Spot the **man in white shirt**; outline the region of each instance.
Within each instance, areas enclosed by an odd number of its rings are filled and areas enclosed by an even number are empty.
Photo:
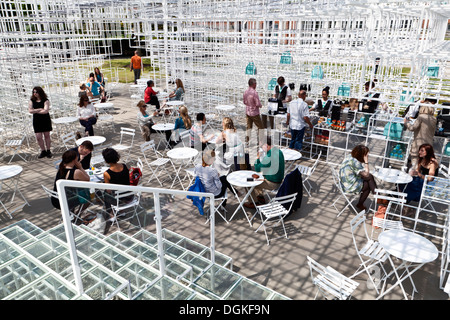
[[[307,96],[306,90],[300,90],[298,94],[299,99],[290,103],[288,107],[287,116],[287,120],[286,124],[289,125],[291,133],[291,140],[289,148],[301,151],[303,143],[303,138],[306,126],[307,124],[312,130],[313,126],[309,118],[309,108],[305,100]]]

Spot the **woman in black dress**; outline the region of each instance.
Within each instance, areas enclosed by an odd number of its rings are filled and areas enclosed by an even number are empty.
[[[40,158],[46,157],[51,158],[52,156],[50,149],[51,145],[50,133],[52,130],[52,124],[51,119],[49,113],[50,107],[50,103],[45,92],[41,87],[38,86],[33,88],[33,93],[30,99],[28,110],[33,116],[33,126],[37,142],[41,150],[41,154],[37,157]]]

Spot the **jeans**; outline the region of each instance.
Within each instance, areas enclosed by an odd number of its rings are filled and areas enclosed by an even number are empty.
[[[97,118],[96,117],[92,117],[87,120],[80,120],[80,124],[84,127],[85,127],[85,131],[88,131],[90,137],[94,135],[93,125],[96,124],[97,120]]]
[[[302,149],[304,132],[305,132],[305,128],[304,128],[300,130],[291,129],[291,141],[289,147],[289,148],[293,149],[300,150]]]

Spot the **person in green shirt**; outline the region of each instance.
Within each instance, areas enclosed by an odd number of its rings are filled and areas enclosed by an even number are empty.
[[[267,137],[266,141],[263,142],[262,149],[267,154],[261,159],[258,151],[257,159],[254,165],[256,171],[264,176],[264,182],[254,188],[251,195],[254,200],[256,199],[257,204],[265,204],[264,190],[273,190],[279,187],[284,178],[285,164],[284,156],[281,150],[277,147],[272,146],[271,138]],[[248,208],[254,208],[254,204],[252,202],[248,202],[243,205]]]

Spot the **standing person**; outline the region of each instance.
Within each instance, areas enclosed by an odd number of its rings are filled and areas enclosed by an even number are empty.
[[[363,145],[358,145],[352,149],[351,155],[346,157],[340,166],[339,171],[339,177],[341,186],[346,193],[360,193],[360,197],[356,207],[360,210],[364,210],[368,209],[363,205],[371,191],[373,194],[377,186],[372,174],[370,173],[368,160],[369,148]]]
[[[299,99],[290,103],[288,108],[287,115],[287,120],[286,124],[290,127],[291,135],[291,139],[290,143],[289,148],[294,149],[300,151],[302,150],[303,140],[305,129],[307,124],[312,130],[313,126],[309,117],[309,107],[305,101],[307,94],[305,90],[299,90],[298,97]]]
[[[423,144],[433,144],[433,140],[436,128],[436,124],[437,120],[434,116],[434,107],[423,105],[419,110],[419,114],[417,118],[412,125],[409,121],[409,117],[404,117],[404,124],[407,130],[413,131],[413,140],[411,145],[410,156],[412,167],[415,168],[417,164],[419,151],[419,147]]]
[[[287,109],[288,104],[292,99],[291,89],[285,83],[285,79],[283,76],[279,76],[277,80],[277,86],[275,87],[275,91],[272,98],[276,98],[278,101],[278,109],[281,107]],[[274,130],[274,115],[269,115],[268,118],[269,118],[270,128]],[[262,120],[265,125],[266,122],[266,116],[262,116]]]
[[[33,127],[35,134],[37,142],[41,150],[41,152],[38,158],[42,158],[44,157],[51,158],[52,154],[50,150],[51,144],[50,132],[52,131],[52,124],[51,119],[49,113],[50,107],[50,103],[45,92],[41,87],[38,86],[33,88],[33,93],[30,99],[29,103],[28,110],[33,116]]]
[[[84,127],[85,127],[85,136],[93,136],[94,134],[93,125],[96,124],[97,120],[95,108],[93,105],[86,96],[82,96],[79,101],[78,107],[77,108],[76,115],[79,119],[80,124]]]
[[[329,88],[327,85],[322,91],[322,99],[318,99],[318,101],[314,103],[313,107],[310,109],[319,112],[320,117],[321,116],[327,116],[331,115],[332,108],[333,106],[333,102],[329,97]]]
[[[262,107],[259,97],[258,93],[256,91],[257,82],[255,78],[250,78],[248,82],[248,89],[244,92],[243,97],[243,102],[246,107],[246,127],[247,131],[246,140],[248,142],[250,138],[250,134],[254,122],[258,129],[264,129],[263,123],[260,116],[260,110]]]
[[[144,101],[143,102],[142,100],[138,102],[137,107],[139,108],[139,112],[137,113],[137,117],[138,125],[139,125],[141,129],[142,135],[145,141],[150,141],[150,139],[151,133],[155,133],[156,131],[151,128],[154,124],[152,118],[157,114],[156,110],[153,114],[151,114],[146,110],[147,106]]]
[[[261,184],[255,187],[251,194],[252,198],[257,200],[257,204],[265,204],[264,191],[265,189],[269,190],[273,190],[279,187],[284,178],[285,166],[285,162],[283,152],[278,147],[272,146],[272,142],[270,137],[267,137],[265,142],[262,145],[262,149],[265,154],[262,158],[259,152],[258,152],[256,161],[254,166],[256,172],[262,173],[264,180]],[[243,204],[248,208],[255,208],[254,203],[250,201]]]
[[[77,147],[68,150],[74,150],[77,154],[78,160],[81,164],[82,168],[86,170],[90,168],[90,163],[92,156],[92,152],[94,149],[94,147],[91,141],[87,140],[85,140]]]
[[[160,109],[160,104],[157,95],[160,92],[155,92],[153,88],[154,86],[154,82],[153,80],[149,80],[148,82],[147,80],[147,86],[144,92],[144,102],[147,104],[151,105],[155,105],[157,110],[159,111]]]
[[[134,71],[134,83],[137,84],[137,80],[140,79],[141,72],[143,72],[143,66],[141,56],[140,58],[139,54],[137,50],[134,52],[134,56],[131,58],[130,67],[130,71]]]
[[[367,92],[364,97],[365,99],[362,100],[363,104],[363,112],[370,113],[375,113],[378,107],[379,103],[380,93],[371,93],[370,90],[372,90],[375,86],[375,82],[373,81],[367,81],[365,84],[365,91]],[[378,99],[376,100],[372,100],[373,98]]]

